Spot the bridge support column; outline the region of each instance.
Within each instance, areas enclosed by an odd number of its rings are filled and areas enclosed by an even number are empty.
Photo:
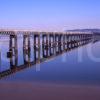
[[[74,48],[78,47],[77,46],[77,37],[75,33],[74,38]]]
[[[34,34],[34,60],[36,61],[40,61],[40,36],[37,32],[37,34]]]
[[[88,34],[86,34],[85,37],[85,44],[89,43],[88,42]]]
[[[28,63],[29,65],[30,61],[30,56],[31,52],[30,43],[30,35],[23,35],[23,51],[24,63],[27,64]]]
[[[73,49],[75,46],[74,38],[75,39],[74,34],[73,33],[71,36],[71,48]]]
[[[70,35],[68,33],[67,38],[67,50],[70,50]]]
[[[43,54],[43,58],[47,58],[48,56],[48,49],[49,51],[48,42],[48,34],[42,34],[42,46]]]
[[[69,38],[69,49],[72,49],[72,37],[70,33]]]
[[[81,46],[81,34],[79,34],[79,46]]]
[[[55,50],[56,54],[57,54],[61,53],[59,51],[59,34],[55,34]]]
[[[10,63],[11,69],[15,69],[18,64],[18,53],[17,40],[17,35],[10,35],[9,48],[9,52],[7,52],[7,57],[10,58]]]
[[[63,51],[66,51],[66,34],[63,34]]]
[[[65,37],[64,48],[66,52],[67,50],[67,34],[65,34],[64,39]]]
[[[77,46],[77,35],[75,33],[75,41],[74,39],[75,43],[75,49]]]
[[[54,35],[55,34],[51,33],[49,35],[49,49],[50,53],[49,51],[50,55],[50,56],[54,55],[54,54],[55,50],[54,52],[55,48],[55,47],[54,43],[55,45]]]
[[[59,47],[59,53],[62,53],[63,49],[63,43],[62,38],[62,34],[59,34],[59,45],[58,43]]]

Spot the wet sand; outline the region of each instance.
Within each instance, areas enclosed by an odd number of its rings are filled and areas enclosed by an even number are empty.
[[[0,84],[0,100],[100,100],[100,87],[98,86],[88,86],[76,85],[54,84],[37,83],[17,82],[3,82],[1,83]]]

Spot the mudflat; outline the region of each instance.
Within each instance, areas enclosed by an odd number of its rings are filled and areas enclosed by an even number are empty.
[[[88,86],[84,85],[86,86],[80,85],[73,85],[57,84],[38,83],[26,82],[1,82],[0,85],[0,100],[100,100],[100,87],[98,86]]]

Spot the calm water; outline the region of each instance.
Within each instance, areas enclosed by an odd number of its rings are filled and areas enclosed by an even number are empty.
[[[100,42],[98,42],[93,44],[91,43],[87,45],[63,54],[60,56],[56,57],[52,59],[42,63],[39,66],[39,64],[27,69],[23,70],[12,75],[2,79],[1,81],[18,81],[35,82],[47,82],[60,83],[81,84],[100,84],[100,61],[97,61],[89,56],[88,49],[89,51],[89,46],[93,45],[92,46],[92,53],[96,58],[100,58]],[[1,50],[1,63],[0,70],[1,72],[5,70],[10,68],[9,61],[10,60],[6,57],[6,53],[9,49],[8,48],[8,42],[5,42],[5,45],[1,42],[0,46]],[[23,52],[21,48],[22,48],[22,44],[21,44],[17,47],[19,48],[18,57],[18,65],[24,64],[23,63],[23,58],[22,54]],[[31,60],[33,60],[33,55],[34,55],[31,51]],[[23,39],[20,39],[20,44],[22,40]],[[81,57],[81,62],[79,58],[79,57]],[[4,42],[4,38],[2,41]]]

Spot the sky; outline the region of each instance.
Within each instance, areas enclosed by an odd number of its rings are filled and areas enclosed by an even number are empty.
[[[70,29],[74,29],[93,28],[100,28],[100,0],[0,0],[0,28],[15,29],[31,29],[35,31],[62,31]]]

